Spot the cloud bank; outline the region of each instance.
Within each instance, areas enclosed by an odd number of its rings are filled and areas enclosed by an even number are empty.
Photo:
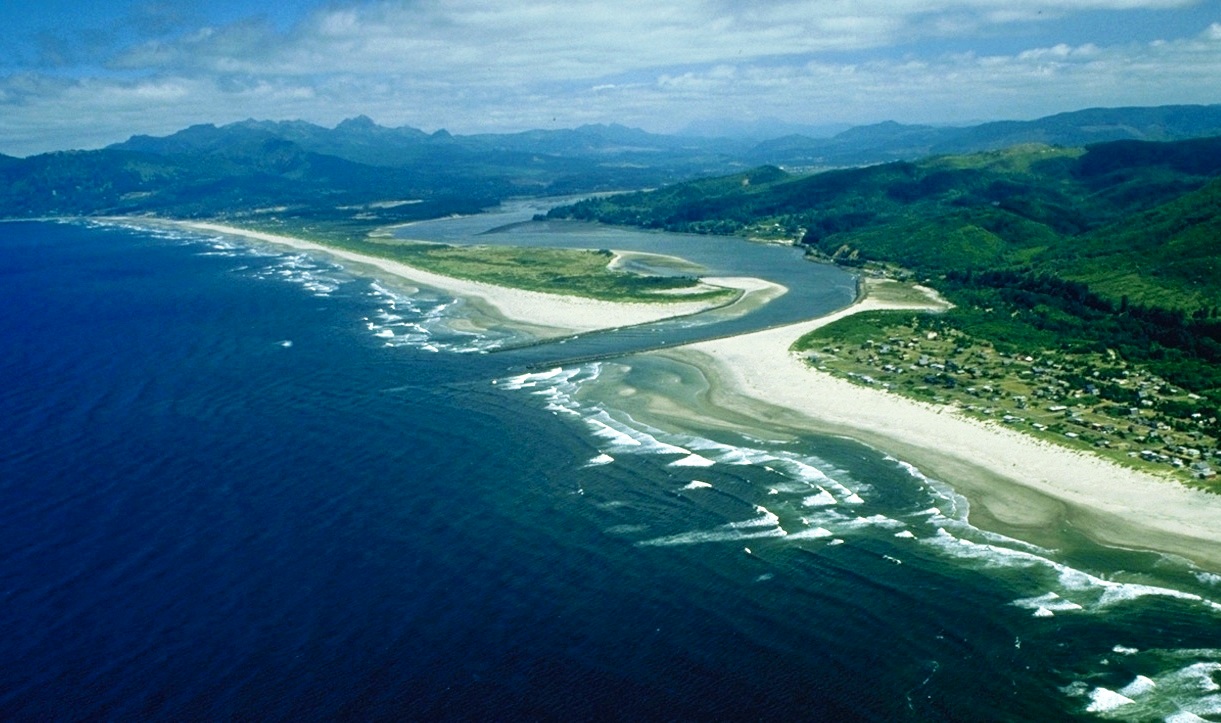
[[[219,23],[179,21],[90,46],[91,52],[25,64],[0,77],[0,152],[20,155],[67,147],[96,147],[138,133],[167,133],[199,121],[223,123],[250,117],[278,119],[299,118],[328,125],[363,112],[381,123],[465,132],[510,131],[612,121],[668,133],[702,118],[780,118],[800,123],[943,122],[1032,117],[1089,106],[1219,102],[1216,79],[1221,76],[1221,21],[1204,22],[1216,5],[1188,0],[878,0],[762,1],[745,6],[725,0],[621,1],[588,6],[556,2],[502,3],[426,0],[327,6],[278,25],[257,14]],[[1148,18],[1182,18],[1189,31],[1174,36],[1117,40],[1116,24]],[[1110,32],[1091,42],[1089,24],[1111,22]]]

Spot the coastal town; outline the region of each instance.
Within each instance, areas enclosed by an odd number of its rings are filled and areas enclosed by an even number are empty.
[[[849,334],[828,326],[804,343],[806,358],[814,367],[859,384],[954,408],[971,417],[992,421],[1069,448],[1088,450],[1129,467],[1168,474],[1211,491],[1221,491],[1221,446],[1217,437],[1218,419],[1202,398],[1184,390],[1151,373],[1129,365],[1113,354],[1074,354],[1048,351],[1000,352],[989,342],[968,336],[941,317],[900,312],[872,312],[868,332],[858,323]]]

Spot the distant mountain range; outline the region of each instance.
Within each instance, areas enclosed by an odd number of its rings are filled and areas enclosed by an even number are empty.
[[[768,164],[799,170],[850,166],[1001,148],[1023,143],[1075,146],[1114,140],[1172,140],[1221,134],[1221,105],[1086,110],[1029,121],[1008,121],[957,128],[885,123],[848,129],[830,137],[790,135],[761,142],[689,135],[660,135],[618,125],[589,125],[567,130],[539,130],[510,134],[453,135],[443,130],[431,134],[411,127],[386,128],[361,115],[329,129],[301,121],[245,121],[222,126],[196,125],[165,137],[138,136],[101,150],[48,153],[23,159],[0,156],[0,217],[94,214],[153,213],[193,216],[280,214],[320,218],[360,217],[370,222],[393,222],[479,209],[514,195],[561,195],[656,186]],[[388,205],[384,201],[413,200],[412,204]]]
[[[830,138],[812,138],[800,135],[792,135],[760,143],[751,149],[749,157],[757,162],[782,166],[839,166],[900,160],[911,160],[932,155],[958,154],[1000,149],[1028,143],[1073,147],[1120,140],[1170,141],[1221,134],[1221,105],[1196,106],[1177,105],[1154,107],[1102,108],[1064,113],[1029,121],[1001,121],[963,127],[942,127],[900,124],[892,121],[849,129]]]
[[[843,264],[894,263],[928,276],[985,269],[1030,270],[1084,283],[1113,302],[1121,299],[1193,312],[1221,304],[1221,136],[1162,142],[1124,140],[1093,144],[1084,149],[1022,144],[995,151],[940,156],[804,175],[791,174],[771,165],[725,176],[694,180],[655,190],[592,198],[550,211],[550,218],[571,218],[684,232],[794,240]]]
[[[946,316],[949,327],[1014,355],[1087,355],[1083,358],[1121,357],[1209,400],[1198,409],[1165,410],[1179,419],[1205,419],[1217,431],[1221,407],[1221,136],[1170,141],[1114,140],[1080,148],[1027,143],[967,154],[943,155],[798,175],[771,166],[644,191],[595,197],[549,211],[549,219],[573,219],[713,235],[735,235],[804,245],[817,258],[880,273],[913,277],[943,292],[957,307]],[[1041,126],[982,126],[959,142],[1008,142],[1035,133],[1104,135],[1121,132],[1101,124],[1084,129],[1058,118]],[[895,137],[897,129],[886,125],[871,137]],[[1116,414],[1130,418],[1129,404],[1111,407]],[[1190,421],[1183,429],[1201,429]]]

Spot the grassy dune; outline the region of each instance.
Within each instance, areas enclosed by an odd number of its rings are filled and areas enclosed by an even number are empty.
[[[616,256],[609,250],[552,249],[496,246],[461,246],[400,240],[369,235],[374,229],[347,225],[330,227],[314,225],[302,229],[280,225],[259,228],[270,233],[285,234],[330,246],[397,261],[420,269],[456,278],[539,292],[578,296],[606,301],[664,303],[700,301],[731,301],[739,292],[703,285],[695,276],[649,276],[610,268]]]

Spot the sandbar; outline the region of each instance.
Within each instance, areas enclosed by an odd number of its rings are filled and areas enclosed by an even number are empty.
[[[708,402],[740,418],[746,416],[760,423],[844,436],[902,458],[958,490],[970,500],[972,520],[1028,533],[1023,537],[1036,538],[1049,527],[1067,527],[1105,545],[1177,555],[1214,570],[1221,570],[1221,496],[1189,488],[1170,478],[1126,468],[1099,457],[1057,446],[996,424],[968,417],[951,406],[915,401],[889,392],[863,387],[815,369],[789,347],[801,336],[847,315],[877,309],[939,310],[948,305],[929,289],[924,300],[888,296],[886,286],[874,282],[856,303],[831,314],[795,324],[655,352],[699,368],[709,383]],[[289,237],[212,223],[176,221],[173,225],[256,240],[337,257],[467,299],[478,300],[505,319],[528,325],[542,337],[633,325],[708,310],[715,302],[624,303],[514,289],[439,275],[393,261]],[[782,286],[750,278],[704,278],[702,283],[739,289],[742,313],[786,291]],[[154,220],[122,219],[129,222],[156,224]]]
[[[1173,554],[1210,568],[1221,569],[1221,497],[1188,487],[1172,479],[1130,469],[1092,455],[1051,444],[992,423],[968,417],[952,407],[916,401],[885,391],[863,387],[815,369],[790,348],[799,337],[846,315],[874,309],[919,308],[918,302],[886,302],[866,295],[854,305],[821,318],[749,334],[692,344],[664,354],[700,368],[708,379],[710,404],[769,423],[848,437],[900,457],[958,490],[970,500],[973,520],[998,523],[1008,531],[1026,530],[1034,537],[1047,526],[1066,526],[1103,545]]]
[[[440,290],[467,300],[476,300],[502,318],[529,326],[532,332],[542,338],[643,324],[670,318],[695,314],[725,305],[715,301],[684,301],[679,297],[659,303],[606,301],[582,297],[517,289],[442,275],[416,268],[397,261],[332,247],[296,238],[214,223],[181,221],[155,221],[194,230],[223,234],[324,254],[374,268],[403,280]],[[745,303],[757,297],[770,297],[783,292],[783,287],[754,279],[725,277],[701,279],[702,288],[717,287],[738,290],[740,294],[734,305]],[[143,224],[146,219],[122,219]]]

